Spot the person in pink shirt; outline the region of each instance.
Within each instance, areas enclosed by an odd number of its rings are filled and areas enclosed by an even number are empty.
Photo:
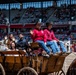
[[[51,42],[52,40],[54,43],[54,47],[55,47],[57,52],[60,53],[60,48],[59,48],[57,43],[59,43],[59,44],[61,48],[64,53],[68,51],[67,50],[64,45],[63,42],[62,42],[56,38],[54,33],[52,29],[51,31],[52,25],[51,23],[46,23],[46,27],[47,27],[44,31],[44,32],[46,36],[47,41]]]
[[[49,54],[51,54],[51,50],[46,46],[47,42],[46,41],[46,35],[45,35],[43,30],[41,30],[41,23],[36,23],[35,25],[35,29],[31,31],[30,31],[32,38],[34,42],[39,42],[37,43],[41,46],[40,47],[44,48],[42,49],[45,50],[47,54],[51,55]],[[53,43],[51,43],[51,46],[53,50],[55,49]]]

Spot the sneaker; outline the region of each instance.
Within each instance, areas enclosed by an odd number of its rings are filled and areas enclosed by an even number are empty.
[[[56,54],[62,55],[62,52],[57,52]]]
[[[47,57],[51,57],[47,54],[42,54],[42,56]]]
[[[55,56],[59,56],[59,54],[55,53],[56,54],[52,54]]]
[[[48,55],[52,55],[54,54],[50,52],[49,54],[48,52]]]

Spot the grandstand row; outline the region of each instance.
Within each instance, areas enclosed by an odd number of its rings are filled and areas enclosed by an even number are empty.
[[[10,23],[34,23],[39,19],[43,19],[43,22],[51,21],[54,22],[66,22],[71,20],[74,21],[76,20],[76,12],[75,14],[76,10],[76,5],[75,4],[76,0],[75,2],[72,0],[72,4],[70,5],[71,4],[67,2],[70,2],[70,0],[64,0],[66,1],[61,2],[63,1],[58,1],[53,3],[53,1],[45,1],[47,2],[43,1],[41,5],[41,2],[34,2],[30,3],[32,2],[23,3],[19,4],[21,3],[14,3],[10,4],[10,7],[9,4],[0,4],[0,23],[3,24],[7,22],[8,20],[9,22],[9,15],[10,17]],[[10,8],[10,14],[9,11],[9,6]]]

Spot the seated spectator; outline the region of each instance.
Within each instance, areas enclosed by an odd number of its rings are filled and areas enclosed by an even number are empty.
[[[16,41],[15,36],[14,38],[13,33],[10,33],[7,40],[7,45],[9,49],[11,44],[13,41]]]
[[[47,41],[54,41],[54,46],[57,50],[58,54],[60,51],[60,50],[57,43],[59,43],[59,44],[61,48],[64,53],[68,51],[67,50],[64,45],[62,41],[58,40],[55,36],[53,31],[51,30],[52,26],[52,24],[50,23],[46,23],[47,29],[44,30],[45,34],[47,37]]]
[[[17,48],[20,50],[27,50],[28,46],[26,40],[21,32],[19,35],[19,40],[17,42]]]
[[[16,43],[13,41],[10,46],[10,50],[14,51],[18,50],[16,47]]]
[[[7,35],[6,35],[3,40],[5,42],[3,42],[6,46],[8,38]]]
[[[1,42],[0,43],[0,51],[4,51],[9,49],[8,48],[7,45],[6,45]]]
[[[41,23],[37,22],[35,25],[35,29],[31,31],[30,31],[33,41],[38,43],[39,44],[42,49],[43,47],[43,51],[44,49],[46,53],[50,55],[52,54],[48,47],[46,45],[46,38],[45,40],[46,37],[43,30],[41,30]]]

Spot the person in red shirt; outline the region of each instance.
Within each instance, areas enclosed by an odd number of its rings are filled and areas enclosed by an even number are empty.
[[[37,43],[41,46],[40,47],[44,48],[42,49],[45,50],[47,53],[48,54],[50,55],[51,54],[51,50],[46,46],[47,42],[46,41],[46,35],[45,35],[43,30],[41,30],[41,23],[36,23],[35,25],[35,29],[31,31],[30,32],[32,36],[32,38],[34,42],[39,42]],[[52,45],[51,46],[54,51],[53,43],[51,43]]]
[[[60,50],[57,43],[59,43],[59,44],[61,48],[64,53],[68,51],[67,50],[64,45],[63,42],[62,42],[56,38],[54,32],[50,29],[52,28],[52,24],[50,23],[46,23],[46,27],[47,27],[44,31],[44,32],[46,36],[46,40],[50,42],[53,41],[54,43],[54,47],[55,47],[57,52],[60,53]]]

